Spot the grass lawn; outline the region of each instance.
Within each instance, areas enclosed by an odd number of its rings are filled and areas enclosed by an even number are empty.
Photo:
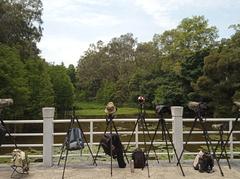
[[[84,117],[105,117],[105,113],[104,111],[106,104],[99,103],[93,102],[80,102],[76,104],[75,105],[77,109],[76,112],[77,115]],[[123,106],[125,107],[117,107],[117,111],[116,113],[117,117],[128,117],[130,118],[135,117],[138,115],[139,111],[137,107],[136,108],[132,107],[127,107]],[[155,113],[154,110],[146,110],[146,117],[154,117]]]

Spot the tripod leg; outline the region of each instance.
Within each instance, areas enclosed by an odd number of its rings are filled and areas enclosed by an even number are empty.
[[[179,157],[179,162],[181,160],[183,153],[188,142],[192,133],[193,129],[194,129],[198,118],[196,116],[195,119],[193,123],[189,133],[187,137],[186,141],[183,147],[183,149]],[[179,163],[178,161],[177,166]]]
[[[208,145],[208,141],[211,148],[213,154],[213,158],[216,159],[217,164],[219,169],[222,176],[224,176],[223,172],[218,159],[217,160],[216,154],[213,148],[213,146],[211,142],[211,140],[206,129],[204,124],[202,118],[198,118],[200,119],[200,123],[203,131],[204,131],[204,133],[207,145]]]
[[[64,179],[64,177],[66,165],[68,154],[68,149],[67,149],[65,158],[64,167],[62,175],[62,179]]]
[[[163,119],[161,119],[162,123],[161,121],[162,126],[162,130],[163,142],[165,139],[166,146],[168,157],[169,163],[171,163],[170,155],[169,152],[167,140],[165,128],[167,126],[164,126],[163,122],[164,123]]]
[[[145,132],[146,128],[145,130],[146,125],[144,128],[145,121],[146,120],[142,118],[141,121],[141,125],[143,134],[144,144],[144,156],[146,152],[146,139]],[[148,173],[148,177],[150,177],[149,166],[148,159],[148,155],[146,158],[145,164],[146,162]],[[150,139],[151,141],[151,138]]]
[[[139,117],[135,123],[134,127],[132,131],[132,133],[129,140],[126,148],[125,151],[127,153],[128,148],[130,144],[132,138],[137,125],[139,120]]]
[[[165,119],[162,123],[164,132],[166,134],[167,131],[167,135],[169,139],[171,144],[174,151],[175,156],[177,160],[177,162],[179,166],[183,176],[185,176],[185,174],[183,170],[180,162],[180,158],[179,158],[177,153],[176,150],[175,146],[174,146],[172,138],[167,127],[166,126]]]
[[[153,144],[154,141],[158,130],[160,125],[160,120],[159,120],[156,128],[154,134],[152,138],[151,143],[148,150],[147,156],[149,159],[149,154],[151,150],[152,147],[154,147]]]
[[[74,122],[74,118],[72,117],[71,116],[71,121],[68,127],[67,133],[66,134],[66,138],[65,136],[63,144],[61,148],[61,152],[60,157],[58,163],[58,167],[60,164],[60,160],[62,159],[62,155],[64,151],[64,147],[67,147],[69,139],[70,132]]]
[[[144,120],[144,123],[148,136],[151,142],[151,137],[148,129],[147,124],[144,118],[143,122]],[[156,153],[155,148],[153,146],[153,150],[158,163],[159,163],[158,157]]]
[[[112,124],[117,135],[119,136],[117,129],[115,125],[114,121],[112,121]],[[123,146],[122,145],[123,152],[126,159],[129,164],[129,161]],[[121,140],[120,141],[121,143]]]
[[[221,151],[224,151],[225,155],[228,165],[229,169],[231,169],[231,166],[229,161],[228,156],[226,149],[227,148],[222,147],[224,146],[223,135],[223,131],[222,129],[220,134],[221,146]]]
[[[112,162],[113,155],[112,151],[113,153],[112,149],[112,145],[113,147],[112,142],[112,119],[110,122],[110,137],[111,135],[110,142],[110,147],[111,161],[111,177],[112,175]]]
[[[60,161],[61,161],[64,150],[65,142],[62,144],[61,151],[61,152],[58,162],[57,166],[58,165],[59,166],[60,165]]]
[[[95,164],[97,167],[96,159],[97,161],[98,154],[100,150],[101,144],[99,143],[98,147],[95,158]],[[105,135],[108,128],[109,123],[108,121],[105,129],[104,134]]]
[[[17,147],[17,145],[15,139],[11,134],[9,130],[6,126],[2,118],[1,117],[0,115],[0,119],[1,123],[5,128],[8,135],[14,144],[15,146],[16,149]],[[0,110],[0,112],[1,112],[1,111]]]
[[[224,144],[223,148],[225,149],[228,144],[230,137],[231,136],[234,129],[235,129],[236,125],[234,125],[233,126],[229,134],[228,135],[228,136]],[[239,112],[235,120],[235,124],[237,123],[240,116],[240,112]],[[219,161],[221,159],[223,152],[222,150],[219,157]]]
[[[82,133],[84,140],[86,143],[88,148],[93,160],[93,164],[98,165],[96,163],[96,159],[94,157],[91,149],[89,145],[86,137],[79,122],[78,119],[76,119],[79,127]]]
[[[222,147],[221,137],[220,136],[220,140],[218,140],[218,142],[214,150],[216,154],[219,144],[220,145],[221,143],[221,149]],[[221,132],[219,130],[219,135],[221,136]]]

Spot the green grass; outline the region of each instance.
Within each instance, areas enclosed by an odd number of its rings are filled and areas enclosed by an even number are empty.
[[[78,102],[80,103],[76,103],[75,105],[77,109],[76,111],[76,115],[82,116],[85,117],[104,117],[105,115],[104,109],[105,109],[106,104],[102,103],[92,102]],[[117,107],[117,111],[116,113],[117,117],[129,117],[129,118],[137,116],[139,112],[137,106],[136,108],[132,107],[124,106],[123,107],[119,106],[121,107]],[[146,117],[154,117],[155,113],[154,110],[146,110]]]

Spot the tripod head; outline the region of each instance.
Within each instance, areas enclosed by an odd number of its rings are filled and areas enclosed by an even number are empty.
[[[144,107],[145,103],[145,98],[143,96],[139,96],[138,98],[139,108],[139,118],[145,119],[145,107],[144,109],[145,105]]]
[[[167,105],[156,105],[155,110],[159,117],[162,119],[164,114],[169,113],[170,113],[170,107]]]
[[[3,109],[3,108],[7,107],[13,104],[13,99],[9,98],[7,99],[0,99],[0,113]]]
[[[207,109],[207,104],[202,102],[198,102],[190,101],[188,104],[189,109],[193,110],[198,116],[202,116],[202,118],[205,114]]]

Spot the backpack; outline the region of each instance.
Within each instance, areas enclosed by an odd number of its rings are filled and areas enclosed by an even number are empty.
[[[134,168],[142,168],[142,170],[145,166],[146,159],[145,156],[144,152],[140,149],[135,149],[132,155],[132,158],[134,162]]]
[[[0,123],[0,147],[4,141],[5,136],[7,131],[5,127]]]
[[[214,166],[214,161],[212,155],[209,153],[205,153],[207,152],[203,153],[201,150],[198,155],[196,157],[194,161],[193,166],[195,170],[199,170],[199,172],[205,172],[210,173],[212,170]]]
[[[120,140],[119,136],[116,134],[112,134],[112,156],[115,160],[117,157],[118,164],[120,168],[125,168],[126,166],[126,164],[124,160],[123,151],[123,147]],[[104,134],[103,138],[101,139],[100,144],[102,147],[104,151],[107,155],[111,156],[111,147],[110,142],[111,144],[111,134]]]
[[[84,144],[82,135],[82,131],[78,128],[72,128],[69,133],[69,146],[67,146],[68,148],[68,150],[77,150],[82,149],[84,148]]]
[[[111,139],[111,135],[109,134],[104,134],[103,138],[101,139],[100,143],[104,151],[107,155],[111,156],[111,145],[110,147]],[[112,134],[112,155],[114,159],[117,158],[117,147],[119,147],[119,143],[120,141],[119,137],[115,134]]]
[[[28,159],[28,157],[26,153],[19,149],[14,149],[12,153],[12,166],[17,167],[21,167],[23,171],[24,172],[28,172],[29,170],[29,163],[30,163]]]

